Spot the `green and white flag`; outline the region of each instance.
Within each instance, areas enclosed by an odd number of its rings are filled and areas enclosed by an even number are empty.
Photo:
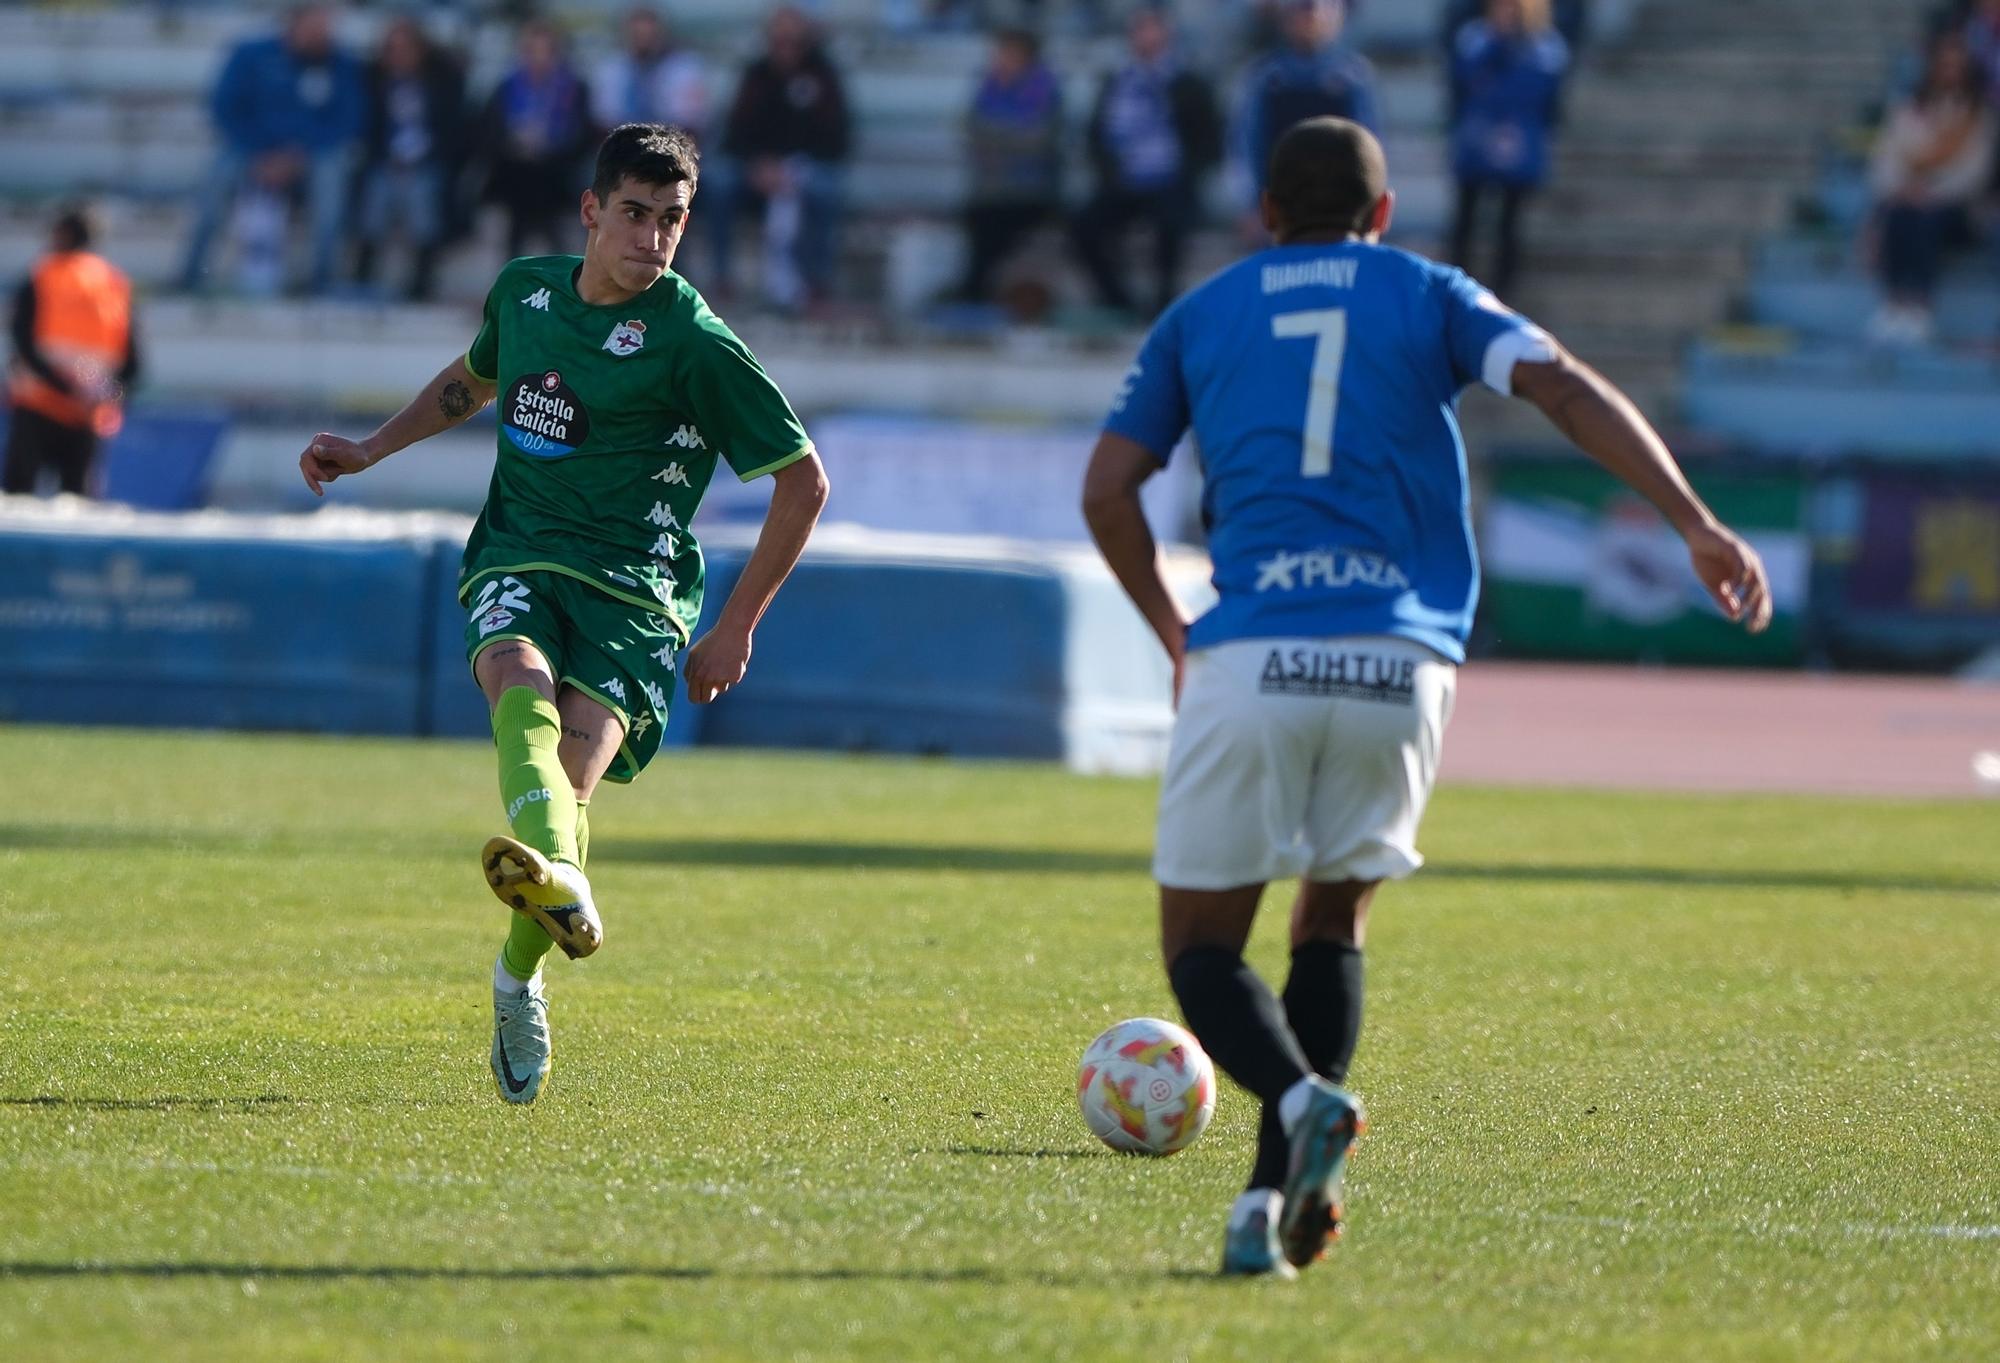
[[[1752,636],[1724,618],[1693,573],[1681,540],[1649,504],[1593,464],[1552,462],[1504,465],[1497,471],[1482,519],[1480,538],[1485,581],[1481,620],[1496,650],[1512,656],[1732,664],[1787,664],[1799,661],[1811,562],[1810,542],[1804,528],[1805,486],[1795,478],[1728,473],[1704,474],[1692,480],[1719,517],[1750,541],[1764,559],[1773,591],[1774,619],[1765,634]]]

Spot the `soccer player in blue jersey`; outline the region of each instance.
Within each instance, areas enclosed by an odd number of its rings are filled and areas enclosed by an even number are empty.
[[[1364,922],[1377,886],[1420,866],[1414,834],[1430,792],[1479,588],[1456,396],[1474,380],[1537,405],[1577,445],[1650,500],[1685,539],[1694,570],[1726,616],[1757,632],[1770,620],[1763,564],[1693,493],[1661,439],[1619,390],[1463,273],[1378,243],[1393,210],[1380,143],[1355,122],[1318,117],[1295,125],[1275,145],[1260,211],[1276,245],[1224,270],[1170,307],[1144,342],[1096,446],[1086,478],[1084,510],[1101,552],[1174,661],[1178,715],[1162,789],[1155,856],[1167,974],[1190,1027],[1220,1066],[1264,1104],[1255,1168],[1227,1223],[1222,1271],[1288,1277],[1320,1256],[1340,1227],[1339,1185],[1364,1113],[1342,1084],[1360,1031]],[[1137,492],[1191,429],[1200,458],[1217,605],[1190,625],[1164,583]],[[1292,970],[1280,998],[1247,966],[1241,954],[1267,881],[1301,877],[1291,916]]]

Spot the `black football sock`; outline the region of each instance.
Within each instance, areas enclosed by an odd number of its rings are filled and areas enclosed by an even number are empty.
[[[1288,1022],[1313,1070],[1338,1085],[1345,1083],[1362,1024],[1364,971],[1362,949],[1352,944],[1317,940],[1304,943],[1293,949],[1291,970],[1282,997]]]
[[[1343,1085],[1357,1041],[1362,1017],[1363,985],[1363,956],[1359,947],[1344,943],[1311,940],[1293,949],[1291,971],[1282,996],[1290,1028],[1315,1071],[1335,1083]],[[1260,1124],[1257,1160],[1247,1187],[1254,1189],[1281,1187],[1287,1170],[1289,1145],[1273,1104],[1266,1103]]]
[[[1235,1081],[1272,1106],[1288,1088],[1312,1071],[1285,1021],[1280,1001],[1236,952],[1210,945],[1185,949],[1169,966],[1170,982],[1190,1029],[1214,1061]]]

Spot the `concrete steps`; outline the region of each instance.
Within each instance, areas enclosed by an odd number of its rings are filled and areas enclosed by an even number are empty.
[[[1645,8],[1624,43],[1581,66],[1570,93],[1553,182],[1531,207],[1524,233],[1528,246],[1518,304],[1558,333],[1569,347],[1629,390],[1651,417],[1670,427],[1678,421],[1681,364],[1692,338],[1729,315],[1747,278],[1757,240],[1783,224],[1794,202],[1814,184],[1826,140],[1844,118],[1878,92],[1892,64],[1913,38],[1918,15],[1893,0],[1678,0]],[[1468,429],[1475,441],[1551,440],[1540,416],[1515,404],[1469,403]]]

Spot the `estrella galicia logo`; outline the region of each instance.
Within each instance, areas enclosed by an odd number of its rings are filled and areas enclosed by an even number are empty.
[[[571,453],[589,437],[590,417],[576,393],[565,383],[557,370],[538,374],[521,376],[510,385],[501,423],[506,436],[522,453],[541,458],[557,458]]]

